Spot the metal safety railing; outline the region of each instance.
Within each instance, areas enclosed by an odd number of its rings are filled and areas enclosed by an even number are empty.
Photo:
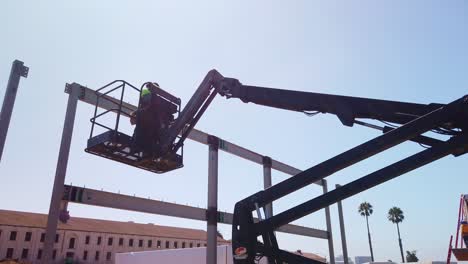
[[[120,116],[123,114],[129,116],[133,109],[125,105],[123,100],[124,100],[125,91],[127,87],[140,93],[141,93],[141,89],[139,89],[131,84],[123,80],[116,80],[100,88],[95,91],[97,97],[95,105],[94,114],[90,121],[92,124],[90,134],[90,138],[92,138],[95,129],[95,125],[110,130],[118,131],[120,122]],[[106,115],[111,112],[116,113],[115,126],[112,128],[104,124],[97,121],[97,119]],[[103,112],[98,114],[98,107],[101,100],[106,100],[111,103],[115,104],[115,108],[111,108]],[[115,98],[109,96],[109,94],[119,89],[121,89],[120,96],[120,100],[116,100]],[[111,88],[107,91],[103,92],[106,88]],[[113,85],[117,85],[114,88]]]

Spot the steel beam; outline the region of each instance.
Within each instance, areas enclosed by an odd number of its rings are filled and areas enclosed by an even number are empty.
[[[343,210],[342,206],[342,202],[341,200],[337,202],[339,219],[340,227],[341,238],[342,244],[342,249],[344,261],[344,264],[348,264],[348,255],[346,237],[345,228]],[[335,187],[337,188],[342,187],[338,184],[337,183]]]
[[[12,64],[12,66],[6,90],[2,107],[0,114],[0,162],[1,160],[3,151],[5,143],[10,121],[15,101],[20,79],[22,77],[27,78],[29,68],[25,66],[23,62],[16,59]]]
[[[272,161],[270,157],[265,156],[263,159],[263,165],[264,185],[264,189],[267,189],[272,186],[272,177],[271,173]],[[273,205],[274,204],[270,203],[265,205],[265,218],[270,218],[273,214]]]
[[[69,185],[65,185],[63,195],[63,199],[69,202],[116,209],[155,214],[201,221],[206,221],[208,215],[206,209],[184,205],[154,200],[132,196],[79,187],[74,187]],[[276,229],[280,232],[323,239],[327,239],[328,235],[327,231],[296,225],[289,224]],[[224,212],[217,212],[217,222],[221,224],[227,224],[231,225],[233,220],[233,214]]]
[[[209,136],[208,167],[208,191],[207,214],[207,245],[206,264],[216,264],[217,260],[217,221],[218,187],[218,146],[219,142],[218,138],[213,136]]]
[[[258,164],[263,165],[263,157],[265,156],[219,138],[219,149],[230,154],[234,155]],[[80,101],[90,104],[94,106],[97,100],[97,93],[93,90],[84,86],[78,85],[71,88],[78,90]],[[298,169],[276,160],[272,159],[272,163],[271,168],[284,173],[293,176],[301,172],[302,171]],[[106,110],[115,109],[119,102],[119,100],[113,97],[105,95],[100,98],[98,106]],[[187,138],[203,144],[208,145],[208,134],[202,131],[196,129],[192,129]],[[124,102],[122,110],[125,116],[129,116],[132,111],[136,110],[136,106]],[[316,181],[315,184],[321,185],[321,181]],[[69,89],[67,93],[72,92]]]
[[[78,99],[78,93],[77,84],[66,85],[66,91],[70,89],[67,106],[61,142],[57,164],[55,178],[52,193],[48,216],[44,246],[43,251],[42,263],[46,264],[51,263],[52,254],[59,217],[62,198],[64,189],[64,185],[67,167],[70,148]]]
[[[331,218],[329,206],[327,206],[326,208],[325,206],[326,226],[328,234],[329,257],[330,258],[329,263],[331,264],[335,264],[334,246],[333,241],[333,235],[331,222]],[[322,181],[323,192],[324,196],[328,191],[328,187],[327,182],[324,178]]]

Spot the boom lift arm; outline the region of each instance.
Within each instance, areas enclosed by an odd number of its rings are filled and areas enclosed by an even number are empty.
[[[443,106],[443,104],[420,104],[373,99],[306,92],[243,85],[237,79],[224,77],[215,70],[211,70],[206,76],[196,91],[182,111],[179,117],[171,127],[168,133],[161,139],[162,152],[175,152],[182,146],[184,141],[217,94],[221,95],[227,98],[237,98],[246,103],[250,102],[261,105],[282,109],[301,112],[308,114],[325,113],[335,114],[344,126],[352,126],[358,124],[380,129],[386,132],[392,130],[392,126],[378,127],[355,119],[373,119],[396,124],[403,124]],[[440,133],[456,134],[454,130],[465,124],[458,122],[461,124],[445,123],[435,129],[444,131]],[[438,140],[421,136],[413,141],[430,145],[436,144]]]

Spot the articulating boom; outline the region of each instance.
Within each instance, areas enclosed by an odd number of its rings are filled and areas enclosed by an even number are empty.
[[[363,98],[296,91],[243,85],[236,79],[223,77],[217,70],[211,70],[206,76],[167,134],[162,140],[162,149],[171,152],[177,151],[183,144],[183,142],[217,94],[230,98],[237,98],[246,103],[250,102],[261,105],[306,113],[306,114],[329,113],[337,116],[343,125],[351,126],[355,123],[368,126],[382,130],[386,133],[394,127],[378,127],[355,119],[371,119],[398,124],[404,124],[439,108],[444,104],[420,104]],[[468,126],[461,120],[454,120],[440,125],[434,129],[441,133],[453,135],[457,133],[456,129],[460,129]],[[439,141],[422,136],[412,140],[417,142],[432,145]],[[180,139],[176,141],[177,135],[181,135]]]

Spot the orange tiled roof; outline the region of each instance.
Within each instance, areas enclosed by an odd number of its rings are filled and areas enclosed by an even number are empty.
[[[153,224],[145,224],[129,222],[123,222],[75,217],[71,217],[66,224],[59,222],[58,229],[61,230],[71,230],[91,232],[109,233],[120,234],[174,238],[197,240],[206,240],[206,231],[197,229],[192,229],[157,225]],[[46,228],[47,216],[48,215],[44,214],[4,210],[0,210],[0,225],[21,226],[25,227]],[[218,238],[218,241],[223,242],[228,242],[223,239]]]

